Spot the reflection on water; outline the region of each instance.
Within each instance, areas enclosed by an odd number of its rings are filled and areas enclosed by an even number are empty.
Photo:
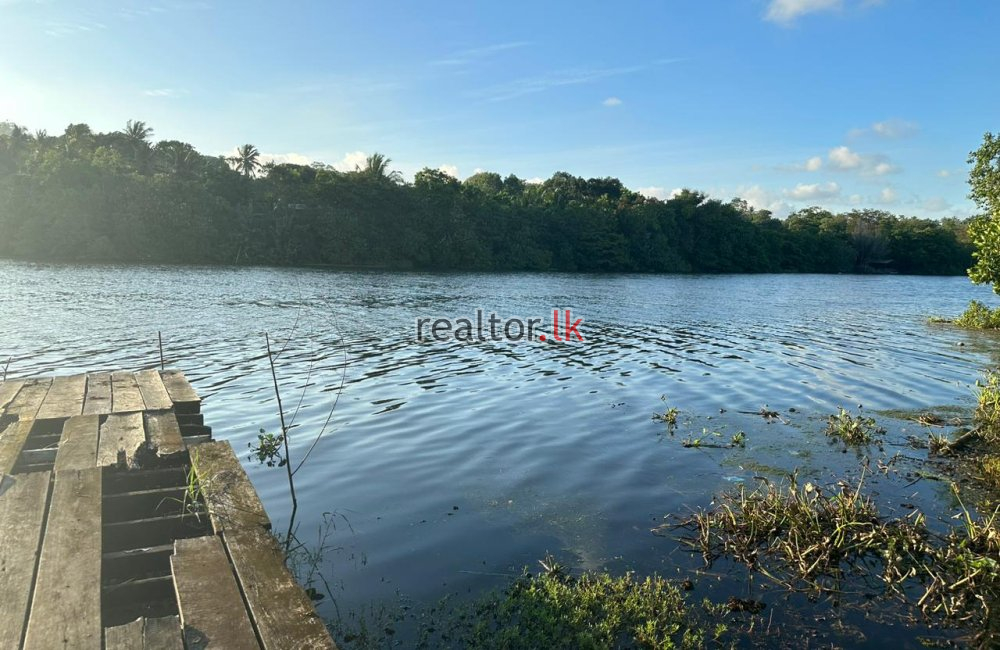
[[[750,477],[760,468],[738,454],[765,453],[767,466],[810,466],[819,473],[835,465],[813,455],[830,453],[816,422],[837,407],[863,405],[870,411],[969,402],[978,370],[991,361],[992,339],[926,323],[927,316],[957,314],[973,298],[989,301],[989,291],[960,278],[820,276],[621,276],[338,273],[305,270],[40,266],[0,263],[0,356],[12,355],[12,376],[156,366],[158,331],[162,331],[169,365],[184,369],[206,401],[206,421],[242,451],[261,428],[278,428],[262,332],[288,344],[277,364],[287,406],[298,409],[292,454],[301,455],[325,420],[346,368],[343,393],[328,432],[297,479],[303,531],[317,526],[326,510],[346,515],[353,530],[338,528],[335,541],[344,549],[328,558],[328,572],[342,589],[340,608],[405,596],[420,602],[492,584],[551,550],[565,553],[575,566],[642,567],[669,571],[678,561],[649,530],[663,513],[707,504],[713,492]],[[584,318],[584,343],[416,343],[416,318],[468,316],[478,308],[504,315],[543,315],[564,307]],[[748,451],[689,450],[662,435],[662,425],[650,420],[663,395],[684,414],[682,426],[749,432]],[[287,508],[282,473],[248,467],[279,529]],[[791,425],[770,425],[737,411],[756,411],[764,404],[787,415]]]

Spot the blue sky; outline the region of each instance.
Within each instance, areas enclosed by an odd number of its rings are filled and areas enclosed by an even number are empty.
[[[407,177],[424,166],[445,169],[463,179],[479,169],[543,179],[560,170],[583,176],[617,176],[630,187],[661,197],[684,186],[724,199],[741,196],[780,215],[813,204],[840,210],[872,206],[904,214],[937,218],[974,212],[965,185],[968,152],[978,146],[985,131],[1000,131],[1000,48],[995,46],[1000,4],[991,0],[782,0],[618,2],[296,2],[292,3],[163,1],[152,4],[47,0],[0,0],[0,119],[59,133],[71,122],[86,122],[100,131],[120,129],[128,119],[142,119],[154,127],[157,139],[184,139],[208,154],[226,153],[247,141],[278,160],[327,162],[346,169],[372,151],[386,153]]]

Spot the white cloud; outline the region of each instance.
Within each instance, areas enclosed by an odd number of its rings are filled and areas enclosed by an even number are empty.
[[[790,172],[788,171],[797,172],[805,171],[810,172],[819,171],[823,166],[823,159],[819,156],[814,156],[802,163],[798,163],[782,165],[779,165],[775,168],[780,171]]]
[[[614,107],[619,106],[623,103],[621,99],[617,97],[612,96],[605,99],[602,104],[607,107]]]
[[[871,132],[875,135],[883,138],[892,139],[904,138],[913,135],[919,131],[919,125],[915,122],[896,119],[891,119],[886,121],[876,122],[871,126]]]
[[[352,172],[359,168],[364,168],[367,163],[368,154],[362,151],[347,152],[342,159],[332,165],[337,171],[346,172]]]
[[[778,195],[758,185],[751,186],[742,186],[737,189],[736,195],[745,200],[755,209],[761,209],[770,211],[773,215],[782,218],[786,216],[792,211],[791,206]]]
[[[897,199],[897,194],[892,188],[886,187],[881,190],[876,201],[878,203],[887,205],[896,203]]]
[[[262,153],[259,156],[259,163],[265,164],[270,162],[276,164],[291,164],[308,166],[313,162],[312,159],[304,155],[292,152],[280,154]],[[237,154],[237,149],[234,148],[232,155]]]
[[[856,169],[862,166],[862,157],[857,153],[852,151],[846,146],[840,146],[829,150],[828,158],[832,166],[837,169],[846,170]]]
[[[637,188],[637,191],[644,196],[650,198],[654,198],[662,200],[667,200],[673,198],[682,192],[682,188],[675,188],[668,191],[664,187],[650,186]]]
[[[533,184],[537,185],[545,183],[545,179],[536,176],[531,178],[525,179],[525,184]]]
[[[883,175],[895,172],[896,170],[895,166],[887,162],[880,162],[876,163],[872,169],[872,173],[875,175]]]
[[[809,200],[823,198],[831,198],[839,195],[841,190],[840,186],[835,182],[826,182],[828,183],[800,184],[796,185],[794,189],[784,191],[785,196],[797,200]]]
[[[158,88],[156,89],[146,89],[142,94],[148,97],[178,97],[187,94],[187,91],[182,89],[168,88]]]
[[[842,8],[842,0],[772,0],[769,5],[764,19],[787,26],[791,25],[801,16],[815,12],[836,10]]]
[[[853,194],[848,197],[848,205],[860,205],[863,201],[863,197],[859,194]]]
[[[821,168],[823,163],[821,157],[817,156],[811,158],[806,161],[805,166],[806,171],[817,171]]]
[[[942,178],[946,178],[950,177],[951,173],[950,170],[945,169],[940,169],[936,174],[938,177]]]
[[[942,212],[948,210],[952,207],[948,201],[940,197],[934,197],[923,201],[922,206],[927,212]]]
[[[438,167],[438,171],[440,171],[454,178],[459,178],[459,171],[457,166],[453,165],[449,165],[445,164]]]

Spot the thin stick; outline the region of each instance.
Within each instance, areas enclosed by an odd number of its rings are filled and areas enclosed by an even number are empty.
[[[165,370],[164,355],[163,351],[162,334],[159,330],[158,332],[159,354],[160,355],[161,371]]]
[[[4,366],[3,371],[3,377],[2,381],[6,381],[9,366],[12,360],[12,356],[10,356]]]
[[[292,510],[285,542],[285,551],[287,555],[291,543],[297,511],[297,500],[290,457],[288,437],[288,430],[285,421],[274,361],[272,354],[268,333],[265,331],[265,337],[268,356],[279,413],[285,457],[285,463],[292,505]]]

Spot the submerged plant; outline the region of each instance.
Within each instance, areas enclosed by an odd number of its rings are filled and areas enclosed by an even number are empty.
[[[885,429],[878,426],[873,418],[865,417],[859,413],[856,417],[841,407],[838,414],[829,416],[825,433],[829,436],[838,438],[850,445],[867,445],[878,441],[881,435],[885,434]]]

